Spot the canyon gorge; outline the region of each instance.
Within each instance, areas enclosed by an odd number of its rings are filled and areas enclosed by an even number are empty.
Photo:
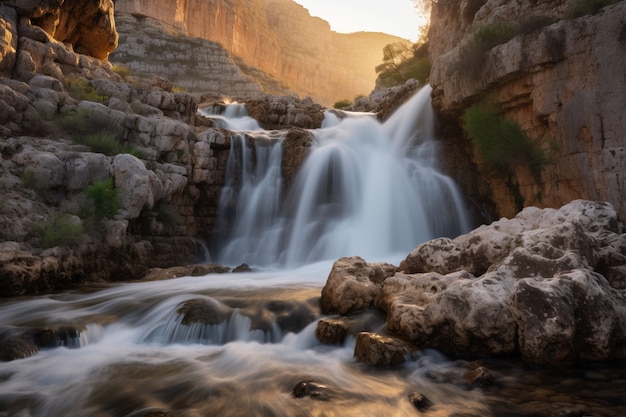
[[[399,38],[377,33],[339,34],[290,0],[0,0],[0,363],[0,414],[51,417],[68,415],[136,417],[210,415],[338,415],[528,417],[624,415],[626,340],[626,173],[624,119],[626,108],[626,1],[608,1],[596,10],[574,15],[571,1],[441,0],[432,4],[428,54],[433,67],[426,87],[413,80],[388,89],[376,88],[375,70],[385,45]],[[506,166],[490,164],[469,130],[469,112],[483,103],[498,109],[497,118],[518,127],[542,161],[514,160]],[[334,101],[358,96],[358,112],[329,109]]]

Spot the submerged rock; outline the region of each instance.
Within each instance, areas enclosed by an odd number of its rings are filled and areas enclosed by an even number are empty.
[[[322,400],[330,400],[328,388],[327,386],[311,380],[309,380],[298,382],[292,391],[292,395],[296,398],[300,398],[309,397],[313,399]]]
[[[376,305],[386,312],[387,331],[406,339],[418,346],[435,348],[450,354],[473,355],[520,355],[526,363],[550,366],[571,363],[579,360],[592,361],[620,360],[626,358],[626,257],[624,228],[611,204],[578,200],[558,209],[527,208],[513,219],[503,219],[454,239],[436,239],[418,246],[400,265],[397,272],[370,281],[373,266],[358,258],[343,258],[334,265],[322,294],[322,307],[346,314]]]

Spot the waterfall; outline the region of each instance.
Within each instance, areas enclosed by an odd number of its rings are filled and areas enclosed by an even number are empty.
[[[222,195],[221,218],[229,214],[227,206],[234,207],[234,226],[217,259],[226,264],[246,263],[259,266],[294,266],[324,260],[356,255],[375,260],[408,253],[419,243],[441,236],[455,236],[470,230],[463,199],[455,183],[440,171],[437,159],[437,142],[434,137],[434,118],[430,101],[430,86],[425,86],[382,125],[372,115],[346,113],[342,119],[332,112],[328,112],[322,128],[313,131],[313,144],[290,189],[282,190],[280,140],[258,141],[253,148],[246,149],[245,139],[238,139],[233,142],[228,164],[227,182]],[[247,117],[237,108],[237,119],[228,121],[234,126]]]

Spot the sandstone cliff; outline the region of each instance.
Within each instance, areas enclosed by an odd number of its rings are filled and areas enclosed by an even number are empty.
[[[471,145],[462,135],[460,117],[469,106],[487,96],[497,104],[505,116],[518,122],[531,139],[550,153],[549,162],[542,170],[540,179],[531,175],[526,167],[514,167],[513,177],[507,181],[488,169],[474,156],[475,167],[463,162],[464,157],[456,157],[453,163],[464,167],[458,179],[477,195],[486,195],[495,202],[497,215],[513,216],[522,206],[558,207],[577,198],[608,201],[615,205],[622,219],[626,217],[626,136],[624,132],[624,113],[626,106],[626,56],[622,52],[624,48],[624,20],[626,5],[623,1],[582,17],[570,17],[573,2],[562,1],[544,2],[511,2],[500,0],[476,1],[451,1],[435,3],[432,13],[430,39],[430,52],[433,65],[430,82],[433,87],[433,101],[444,122],[444,142],[472,153]],[[471,71],[463,63],[463,50],[481,29],[496,24],[507,24],[520,29],[520,33],[492,48],[480,58],[480,65]],[[466,179],[473,169],[486,181],[471,182]]]
[[[382,59],[382,48],[400,38],[378,33],[339,34],[331,31],[327,22],[310,16],[307,10],[290,0],[238,0],[226,2],[222,0],[165,0],[156,2],[144,0],[121,0],[116,2],[116,12],[145,16],[158,20],[185,34],[219,43],[234,57],[239,57],[247,64],[275,77],[302,96],[308,96],[325,105],[331,105],[336,101],[369,93],[374,85],[376,77],[374,68]]]

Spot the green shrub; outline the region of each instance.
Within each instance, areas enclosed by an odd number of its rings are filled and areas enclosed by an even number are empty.
[[[123,79],[132,75],[131,70],[127,67],[125,65],[117,64],[113,64],[112,68],[113,72],[120,76]]]
[[[32,190],[36,193],[38,197],[45,201],[49,195],[49,185],[46,179],[40,178],[33,172],[26,170],[21,174],[20,178],[22,186]]]
[[[119,195],[119,191],[113,187],[113,183],[111,179],[96,182],[86,188],[86,193],[91,205],[89,208],[90,214],[98,223],[105,218],[113,218],[120,206]]]
[[[479,28],[473,33],[471,38],[461,49],[459,55],[459,60],[454,68],[458,72],[467,72],[476,76],[484,63],[486,53],[494,47],[507,42],[518,34],[516,27],[512,24],[506,23],[495,23],[486,25]]]
[[[389,87],[403,84],[410,79],[418,79],[422,85],[426,83],[430,74],[431,65],[427,56],[428,52],[428,41],[424,39],[419,43],[412,45],[405,42],[398,42],[386,45],[383,51],[383,62],[375,68],[381,82],[385,86]]]
[[[79,101],[88,101],[97,102],[101,103],[108,99],[108,96],[99,94],[89,82],[89,81],[83,78],[77,77],[65,77],[65,87],[69,95],[75,99]]]
[[[580,17],[585,15],[594,14],[600,11],[604,7],[618,2],[620,0],[570,0],[568,3],[568,16],[571,18],[575,18]]]
[[[84,228],[82,223],[78,217],[65,213],[55,213],[47,222],[37,223],[33,224],[33,230],[40,239],[44,248],[49,248],[57,246],[75,246],[80,243],[83,234]]]
[[[117,133],[109,130],[101,130],[97,132],[74,137],[74,142],[87,146],[94,152],[104,154],[108,156],[112,156],[124,153],[130,154],[139,158],[143,157],[141,151],[134,146],[129,144],[124,144],[119,141]]]
[[[494,169],[501,175],[511,174],[513,167],[522,165],[528,167],[537,181],[541,179],[541,170],[548,160],[548,155],[526,135],[517,122],[502,116],[495,105],[486,101],[482,101],[467,109],[462,118],[464,130],[473,143],[478,156],[486,165]]]
[[[344,99],[345,100],[341,100],[334,103],[333,107],[336,109],[344,109],[352,105],[352,103],[350,100]]]
[[[62,130],[70,135],[75,136],[87,134],[90,129],[89,123],[90,113],[87,109],[79,109],[74,111],[68,107],[64,107],[57,115],[55,120],[58,126],[60,126]]]

